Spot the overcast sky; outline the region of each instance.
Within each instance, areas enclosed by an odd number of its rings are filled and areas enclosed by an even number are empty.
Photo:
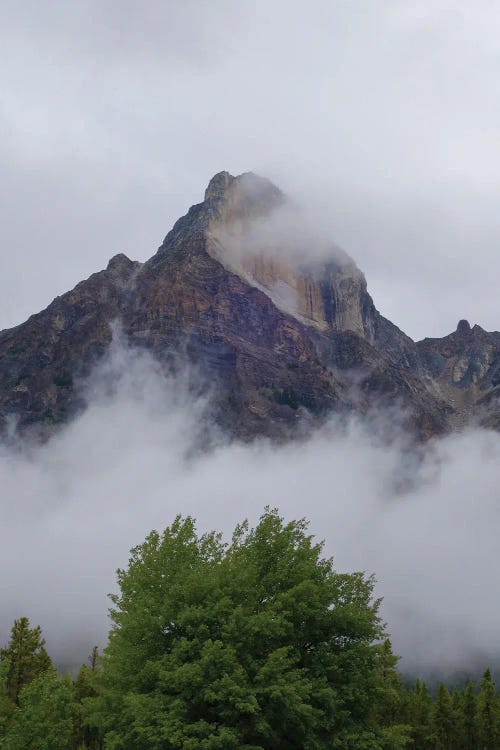
[[[464,316],[490,330],[499,329],[500,215],[497,204],[500,187],[500,54],[500,4],[483,0],[473,4],[459,1],[289,0],[144,0],[71,0],[3,0],[0,7],[0,163],[0,227],[1,233],[0,328],[15,325],[100,267],[118,250],[143,261],[153,253],[176,218],[201,199],[209,178],[217,171],[258,171],[313,206],[333,238],[359,262],[379,309],[414,338],[449,333]]]

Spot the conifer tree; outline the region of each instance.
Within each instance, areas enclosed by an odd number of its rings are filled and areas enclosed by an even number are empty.
[[[91,670],[94,671],[96,670],[98,663],[99,655],[99,651],[98,646],[94,646],[91,653],[88,658]]]
[[[90,666],[83,664],[74,683],[74,694],[77,706],[76,730],[75,733],[78,747],[90,749],[101,747],[99,731],[93,727],[89,727],[84,720],[84,710],[85,704],[88,699],[95,698],[97,694],[95,687],[97,663],[97,647],[95,647],[89,660]]]
[[[478,724],[479,746],[480,750],[498,750],[499,734],[499,713],[498,702],[496,697],[495,684],[492,679],[490,670],[486,669],[481,682],[481,688],[478,701]]]
[[[409,722],[412,728],[412,737],[413,739],[412,750],[429,750],[432,731],[433,701],[425,682],[417,679],[414,687],[410,694],[408,712],[408,716]]]
[[[444,683],[440,683],[434,709],[433,722],[433,732],[435,739],[435,746],[436,750],[456,750],[455,737],[456,718],[454,713],[451,696],[447,688]]]
[[[478,747],[478,732],[477,709],[477,700],[472,683],[469,683],[464,693],[463,702],[462,737],[461,746],[462,750],[476,750]]]
[[[386,639],[379,648],[378,657],[378,666],[380,678],[374,703],[374,709],[373,714],[374,722],[379,726],[390,726],[396,723],[401,719],[402,709],[402,703],[404,699],[401,678],[397,670],[398,656],[394,655],[390,640]]]
[[[52,662],[46,650],[40,627],[31,628],[27,616],[14,621],[11,631],[10,641],[6,648],[0,649],[0,660],[8,660],[9,665],[6,678],[7,695],[14,703],[18,704],[21,690],[50,667]]]
[[[463,737],[464,731],[464,697],[465,691],[455,687],[451,693],[451,698],[454,721],[454,725],[452,733],[454,745],[453,744],[454,750],[461,750],[464,741]]]

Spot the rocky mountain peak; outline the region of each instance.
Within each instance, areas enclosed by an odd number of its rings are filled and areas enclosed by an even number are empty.
[[[224,171],[212,178],[206,193],[211,210],[206,236],[206,251],[229,271],[267,294],[278,308],[303,323],[321,330],[352,330],[371,339],[370,322],[366,314],[369,307],[365,278],[352,259],[329,239],[320,236],[317,228],[300,221],[298,209],[271,181],[250,172],[234,177]]]
[[[318,238],[318,227],[304,226],[300,212],[271,181],[250,172],[235,177],[223,170],[210,179],[203,202],[191,207],[169,232],[157,253],[144,264],[132,261],[123,252],[112,257],[105,271],[97,272],[16,328],[0,332],[0,432],[14,419],[19,429],[47,435],[84,407],[78,384],[108,351],[117,320],[129,345],[148,349],[166,368],[186,358],[215,395],[214,414],[219,424],[240,437],[289,435],[304,415],[314,422],[332,411],[366,412],[374,405],[401,405],[414,432],[424,438],[458,427],[474,419],[500,429],[498,402],[500,383],[500,333],[490,333],[461,320],[455,332],[441,339],[427,339],[417,344],[378,312],[367,290],[365,277],[350,257],[338,250],[329,238]]]
[[[142,264],[136,261],[131,261],[124,253],[118,253],[109,260],[106,270],[106,272],[114,282],[122,286],[128,282],[134,273]]]
[[[128,268],[134,265],[134,261],[130,260],[124,253],[119,253],[113,256],[112,256],[107,265],[107,270],[118,270],[124,268]]]
[[[456,333],[459,335],[466,335],[470,333],[471,329],[470,322],[465,319],[463,319],[458,322]]]
[[[226,171],[222,171],[214,176],[210,181],[205,193],[205,202],[211,211],[212,216],[226,223],[241,220],[246,220],[269,214],[286,199],[283,193],[270,181],[252,172],[247,172],[235,177]]]
[[[205,202],[218,200],[224,197],[229,187],[235,178],[227,171],[221,171],[212,177],[205,191],[204,198]]]

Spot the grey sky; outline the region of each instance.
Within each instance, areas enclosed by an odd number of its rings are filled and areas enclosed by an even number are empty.
[[[251,169],[267,176],[312,206],[327,230],[359,262],[379,309],[415,338],[449,333],[464,316],[488,329],[499,329],[500,219],[497,204],[500,182],[500,57],[498,53],[500,6],[493,2],[415,2],[244,0],[185,1],[77,0],[67,3],[46,0],[2,1],[0,13],[0,163],[3,171],[0,187],[0,328],[18,323],[104,264],[118,250],[143,261],[153,253],[175,219],[201,198],[208,179],[221,168],[237,173]]]

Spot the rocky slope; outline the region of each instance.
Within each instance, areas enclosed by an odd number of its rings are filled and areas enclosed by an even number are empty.
[[[367,290],[365,278],[350,257],[333,247],[319,260],[303,265],[313,240],[289,222],[293,211],[280,191],[268,181],[249,173],[235,178],[223,171],[211,180],[203,202],[193,207],[174,226],[155,255],[143,265],[115,255],[105,270],[95,274],[18,327],[0,333],[0,428],[49,434],[86,404],[81,382],[108,349],[117,324],[129,345],[148,349],[167,369],[188,361],[194,363],[200,382],[213,393],[214,417],[227,431],[247,439],[256,435],[283,436],[309,420],[316,423],[329,413],[368,412],[379,405],[401,408],[408,426],[424,439],[476,420],[492,427],[500,427],[498,400],[500,384],[500,333],[488,333],[461,321],[456,332],[442,339],[427,339],[417,344],[378,313]]]
[[[451,406],[450,422],[453,427],[462,427],[469,422],[474,421],[491,428],[500,429],[500,332],[487,332],[477,325],[471,327],[467,320],[460,320],[456,331],[440,339],[427,338],[417,344],[419,357],[434,392]]]

